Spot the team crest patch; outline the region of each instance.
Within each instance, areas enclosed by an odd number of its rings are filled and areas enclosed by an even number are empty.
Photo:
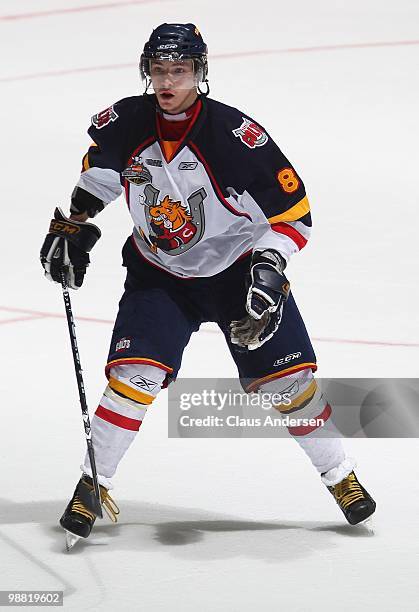
[[[132,163],[122,172],[122,176],[128,180],[131,183],[138,185],[145,183],[152,183],[152,176],[150,171],[143,164],[140,156],[133,156],[132,159]]]
[[[108,107],[108,108],[93,116],[91,120],[92,125],[98,129],[100,129],[104,127],[110,123],[115,121],[119,116],[115,111],[113,106]]]
[[[148,236],[140,229],[140,233],[143,239],[152,251],[156,253],[159,248],[169,255],[178,255],[190,249],[202,238],[205,227],[203,204],[207,194],[203,187],[193,192],[187,199],[186,204],[173,199],[168,195],[160,199],[160,191],[149,183],[144,189],[144,195],[140,196],[140,203],[144,205],[147,225],[149,232]]]
[[[233,130],[234,136],[239,137],[244,144],[251,149],[263,146],[268,140],[268,135],[264,132],[260,126],[250,120],[243,117],[243,122],[240,127]]]

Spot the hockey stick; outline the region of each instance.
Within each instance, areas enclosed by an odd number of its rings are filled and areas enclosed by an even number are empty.
[[[94,488],[88,499],[81,499],[95,515],[103,519],[101,503],[100,493],[95,460],[90,421],[84,385],[82,375],[82,371],[76,336],[75,327],[72,311],[71,302],[66,279],[65,270],[60,271],[63,296],[70,339],[77,382],[86,440],[87,448],[91,467],[93,484]]]

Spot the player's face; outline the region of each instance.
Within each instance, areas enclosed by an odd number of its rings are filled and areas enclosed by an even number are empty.
[[[196,77],[194,73],[193,60],[174,61],[168,60],[152,60],[150,63],[150,75],[155,93],[160,107],[166,112],[174,114],[179,113],[188,108],[193,103],[197,96],[197,90]]]

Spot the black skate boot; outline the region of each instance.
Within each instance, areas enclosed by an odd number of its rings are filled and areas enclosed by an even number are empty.
[[[359,482],[354,472],[352,470],[349,475],[340,482],[333,486],[326,486],[335,499],[345,516],[347,520],[351,525],[355,525],[365,520],[373,514],[376,508],[376,503],[369,494]]]
[[[74,540],[70,539],[73,543],[70,547],[76,542],[78,538],[87,538],[90,534],[96,518],[94,511],[93,506],[89,504],[89,500],[94,487],[92,479],[88,475],[83,474],[77,485],[72,498],[69,503],[60,520],[60,524],[66,531],[78,537]],[[117,517],[119,510],[113,499],[110,496],[106,488],[100,485],[101,502],[107,513],[113,522],[117,522]]]

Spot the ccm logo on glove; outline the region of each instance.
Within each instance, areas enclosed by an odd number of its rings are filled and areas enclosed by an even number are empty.
[[[67,286],[73,289],[77,289],[82,285],[87,267],[90,262],[89,253],[101,235],[100,229],[91,223],[71,220],[64,215],[61,209],[56,208],[50,224],[49,231],[42,246],[40,254],[41,262],[47,278],[52,281],[61,283],[63,274]]]
[[[75,224],[69,223],[70,222],[65,223],[52,219],[50,225],[49,232],[59,235],[66,234],[75,234],[80,232],[80,227]]]

